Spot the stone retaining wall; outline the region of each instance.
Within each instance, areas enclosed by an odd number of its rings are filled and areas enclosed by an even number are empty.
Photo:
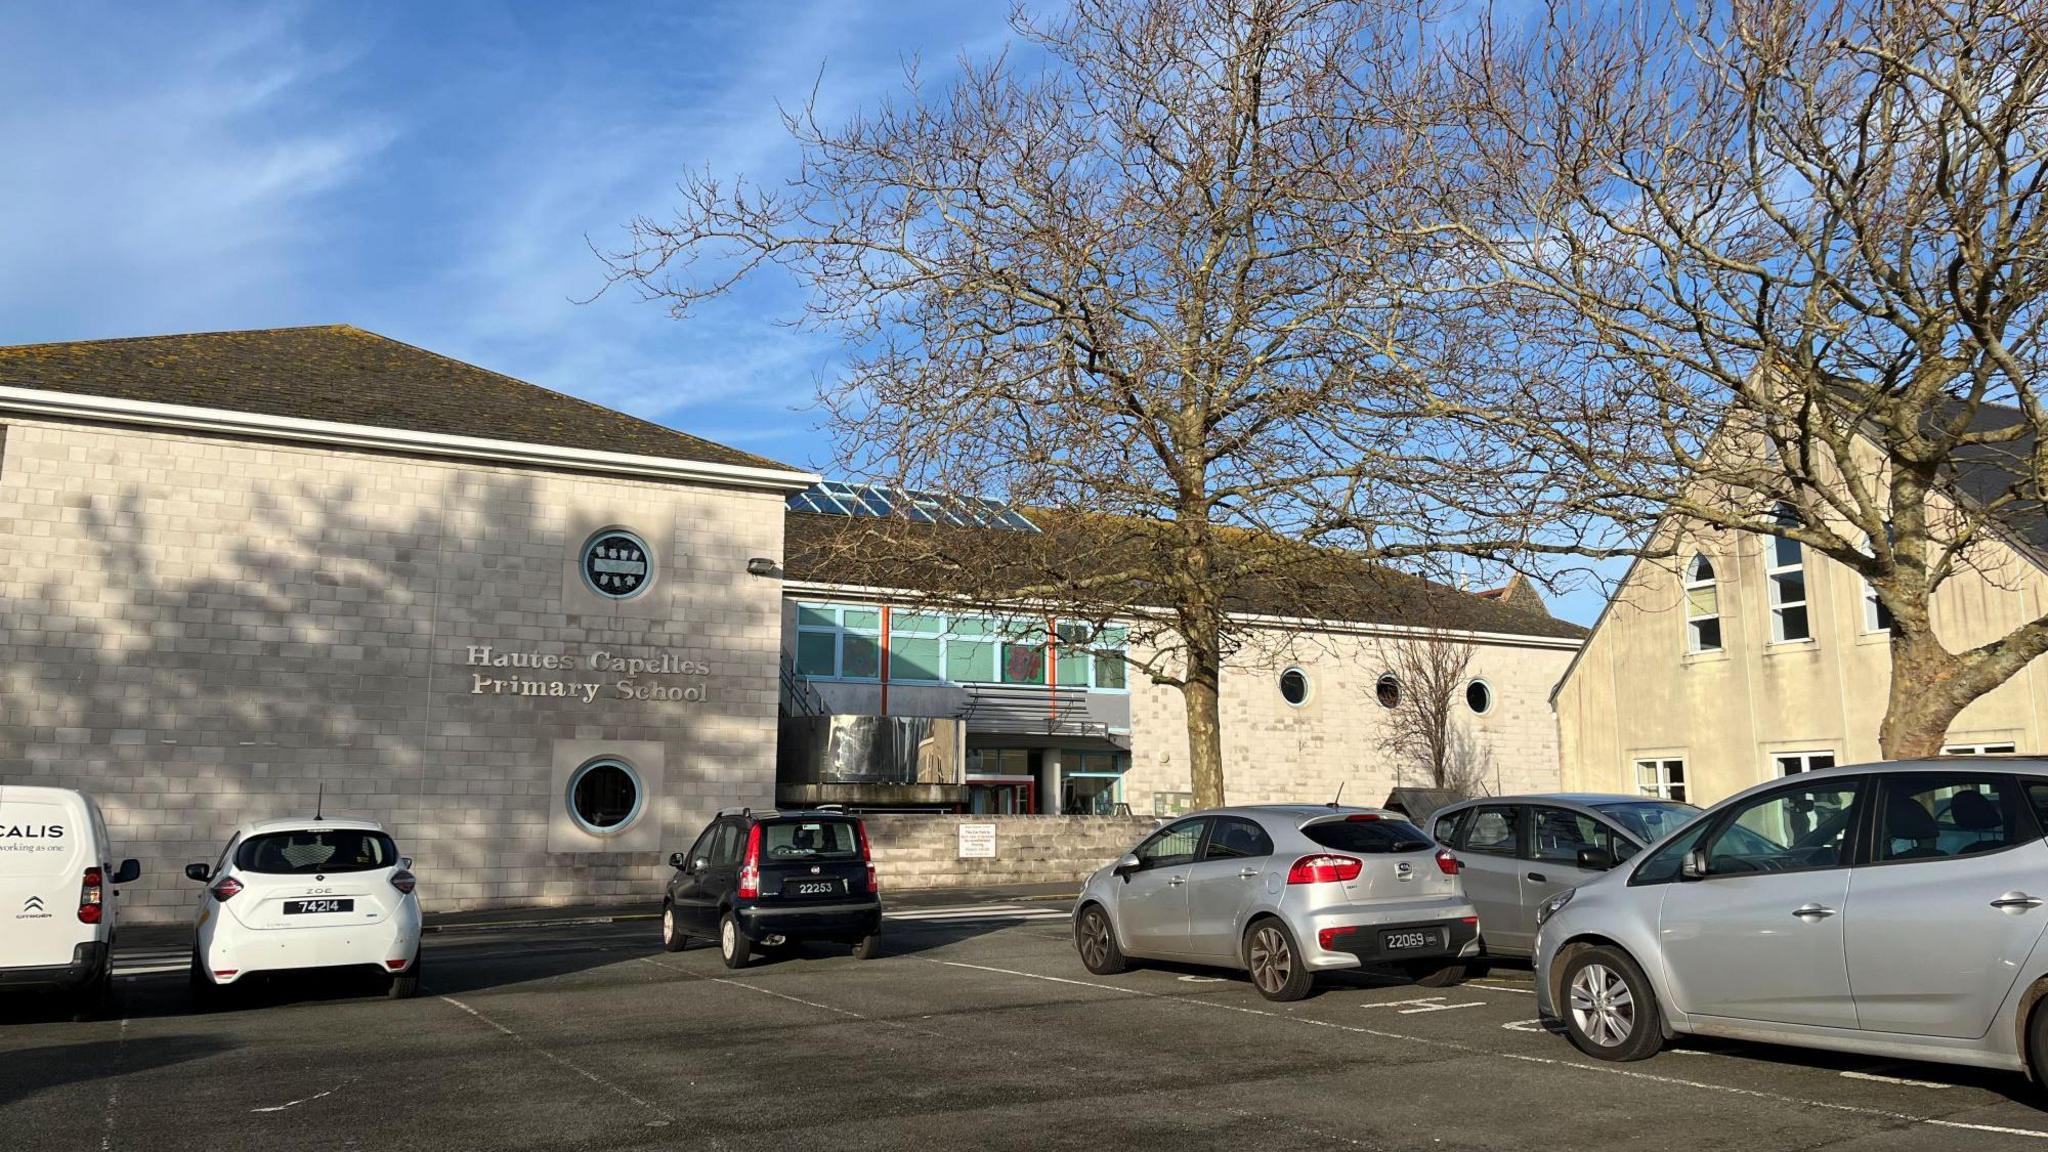
[[[1124,854],[1158,823],[1150,817],[1058,816],[1006,816],[865,814],[876,871],[884,889],[944,888],[1010,884],[1078,882],[1094,871]],[[962,824],[995,826],[995,858],[959,858],[959,829]]]

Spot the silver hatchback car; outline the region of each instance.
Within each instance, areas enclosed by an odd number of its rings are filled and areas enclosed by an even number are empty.
[[[1944,759],[1829,768],[1766,783],[1726,800],[1627,864],[1543,903],[1536,940],[1539,1005],[1584,1053],[1612,1061],[1648,1058],[1673,1034],[1695,1034],[1994,1068],[2048,1073],[2048,947],[2042,940],[2048,921],[2048,760],[2027,758]]]
[[[1479,922],[1459,883],[1457,858],[1396,814],[1372,809],[1279,805],[1222,808],[1189,815],[1154,832],[1119,861],[1093,874],[1085,883],[1073,916],[1077,949],[1088,971],[1102,976],[1122,971],[1133,957],[1248,970],[1259,993],[1270,1000],[1297,1000],[1309,993],[1316,972],[1380,964],[1397,965],[1428,986],[1445,986],[1464,978],[1464,959],[1477,953]]]

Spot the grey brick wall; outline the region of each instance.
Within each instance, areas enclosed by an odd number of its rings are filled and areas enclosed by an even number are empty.
[[[864,816],[879,880],[884,890],[938,888],[1021,883],[1076,883],[1106,864],[1118,859],[1157,824],[1152,819],[1103,817],[902,815]],[[959,859],[957,830],[962,823],[996,825],[996,858]]]
[[[782,555],[779,495],[60,423],[23,421],[7,426],[0,492],[0,783],[79,787],[99,796],[119,850],[142,859],[146,876],[121,894],[132,920],[183,919],[196,895],[181,866],[216,857],[234,826],[249,819],[309,812],[321,786],[329,809],[381,819],[415,859],[424,903],[435,910],[658,894],[666,850],[684,847],[717,807],[772,801],[780,608],[778,582],[746,575],[748,557]],[[563,828],[557,747],[658,744],[648,804],[632,835],[610,840]],[[571,560],[594,529],[629,526],[655,548],[658,578],[640,599],[617,606],[582,588]],[[475,694],[469,646],[574,657],[575,671],[498,673],[600,683],[595,701]],[[597,650],[674,656],[704,666],[703,675],[638,676],[639,683],[700,687],[704,701],[614,699],[619,676],[583,666]]]

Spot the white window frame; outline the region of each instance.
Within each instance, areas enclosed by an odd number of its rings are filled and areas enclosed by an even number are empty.
[[[881,609],[878,605],[799,602],[797,620],[798,646],[793,655],[793,664],[806,679],[866,683],[880,683]],[[872,640],[878,649],[878,667],[875,675],[850,677],[845,674],[845,638],[849,633]],[[803,672],[801,658],[801,637],[805,634],[833,636],[833,662],[830,674]],[[876,626],[872,629],[847,627],[844,614],[849,610],[876,613]],[[831,614],[832,624],[805,623],[802,615],[806,610]]]
[[[1781,779],[1807,774],[1819,768],[1833,767],[1841,763],[1838,754],[1831,749],[1814,748],[1803,750],[1773,751],[1769,755],[1773,777]],[[1783,762],[1789,760],[1798,762],[1800,766],[1796,769],[1787,770]],[[1813,759],[1826,757],[1830,763],[1817,766],[1813,764]]]
[[[899,676],[892,665],[890,669],[890,682],[919,685],[933,685],[947,682],[948,676],[946,665],[948,637],[951,633],[951,618],[941,613],[901,609],[892,609],[889,615],[888,633],[889,637],[888,658],[893,666],[897,638],[937,641],[937,678]],[[898,619],[910,617],[922,617],[937,622],[932,628],[904,628],[899,626]]]
[[[1766,537],[1765,568],[1771,628],[1771,643],[1775,645],[1806,644],[1813,642],[1813,617],[1811,607],[1811,590],[1806,566],[1804,545],[1794,539],[1772,535]],[[1781,600],[1781,585],[1777,577],[1794,572],[1799,574],[1803,595],[1799,601]],[[1787,637],[1785,630],[1786,613],[1792,609],[1801,609],[1805,619],[1805,636]],[[1796,515],[1788,508],[1781,506],[1776,515],[1780,525],[1794,526],[1798,523]],[[1792,563],[1779,563],[1779,544],[1789,544],[1795,551],[1796,560]]]
[[[2016,755],[2016,741],[1993,741],[1944,745],[1941,751],[1945,755],[2006,756]]]
[[[1719,625],[1722,619],[1718,574],[1711,559],[1704,553],[1695,553],[1684,572],[1682,582],[1686,619],[1686,644],[1688,654],[1722,652],[1725,638]],[[1694,614],[1694,593],[1703,589],[1713,592],[1713,612],[1706,614]],[[1716,623],[1717,640],[1710,648],[1703,643],[1700,625],[1710,620]],[[1709,574],[1704,578],[1699,577],[1699,569],[1703,564]]]
[[[1639,794],[1677,802],[1687,802],[1688,781],[1686,775],[1686,762],[1684,756],[1653,756],[1636,758],[1633,762],[1636,776],[1636,786]]]

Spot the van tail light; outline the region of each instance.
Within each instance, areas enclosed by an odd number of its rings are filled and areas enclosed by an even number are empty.
[[[416,887],[416,876],[408,870],[401,868],[392,875],[390,879],[392,886],[402,894],[412,894]]]
[[[856,830],[863,862],[866,866],[866,890],[870,893],[878,893],[878,879],[876,870],[872,863],[870,843],[863,823],[855,823]]]
[[[84,870],[77,916],[80,921],[89,924],[101,923],[103,912],[103,871],[97,867],[89,867]]]
[[[1321,854],[1301,857],[1290,868],[1287,879],[1287,884],[1307,884],[1355,880],[1361,874],[1363,862],[1357,858],[1335,854]]]
[[[1435,855],[1436,864],[1440,871],[1446,875],[1457,876],[1462,870],[1462,862],[1448,849],[1440,849]]]
[[[744,856],[738,879],[738,895],[743,898],[760,898],[760,872],[761,826],[757,823],[750,828]]]
[[[209,889],[212,896],[218,901],[225,902],[243,890],[244,885],[233,876],[222,878]]]

